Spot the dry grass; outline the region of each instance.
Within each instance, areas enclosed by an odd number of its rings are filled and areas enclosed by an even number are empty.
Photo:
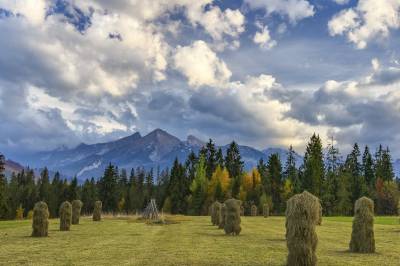
[[[49,230],[49,238],[35,238],[29,237],[31,232],[31,221],[27,220],[17,221],[0,221],[0,265],[253,265],[285,265],[287,253],[285,237],[285,218],[272,216],[267,219],[260,217],[242,217],[242,233],[236,237],[226,236],[223,231],[210,224],[208,217],[167,216],[179,223],[163,226],[149,226],[144,223],[130,222],[137,217],[121,217],[117,219],[105,217],[101,222],[93,222],[90,217],[82,217],[79,225],[73,225],[70,232],[59,232],[59,219],[50,219]],[[398,217],[376,217],[375,224],[376,254],[357,254],[348,252],[348,245],[351,235],[352,217],[324,217],[323,225],[316,228],[319,239],[317,251],[318,265],[344,265],[348,266],[357,265],[399,265],[400,257],[400,227]]]

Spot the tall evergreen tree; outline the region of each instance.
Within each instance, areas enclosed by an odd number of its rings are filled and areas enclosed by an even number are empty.
[[[370,198],[372,195],[371,191],[374,189],[376,181],[375,178],[374,168],[374,164],[373,159],[368,146],[365,146],[364,152],[362,158],[362,174],[369,189],[369,194]]]
[[[226,167],[225,166],[224,158],[223,153],[221,148],[218,148],[218,150],[216,156],[216,160],[218,165],[222,168]]]
[[[227,150],[227,153],[225,159],[225,166],[229,173],[229,174],[233,181],[232,182],[232,196],[236,198],[239,193],[241,184],[241,180],[243,172],[244,163],[241,158],[238,145],[233,141],[229,146]]]
[[[195,177],[190,186],[190,190],[192,194],[191,205],[191,213],[195,215],[201,215],[204,210],[204,206],[206,199],[207,196],[208,180],[206,176],[206,164],[205,159],[203,155],[200,155],[199,161],[196,168],[196,172]],[[171,172],[171,176],[172,178],[172,174]]]
[[[320,198],[322,193],[322,189],[324,174],[324,166],[322,149],[322,145],[320,137],[314,133],[306,147],[306,152],[304,158],[304,166],[303,164],[304,169],[302,175],[302,179],[301,181],[303,189],[308,191],[316,196]]]
[[[49,173],[47,167],[45,167],[42,171],[40,175],[39,186],[39,198],[40,200],[45,202],[48,204],[49,204],[50,196],[50,188]]]
[[[191,151],[187,158],[185,163],[185,167],[187,171],[188,179],[189,177],[190,182],[194,179],[196,170],[196,166],[198,161],[198,159],[196,155],[193,151]]]
[[[188,179],[186,176],[186,171],[184,165],[180,164],[177,157],[174,162],[171,170],[170,179],[168,190],[170,196],[171,206],[171,213],[176,214],[182,214],[186,213],[187,209],[187,198],[189,194],[189,188]],[[196,180],[196,176],[195,179],[193,182]]]
[[[68,187],[68,199],[71,203],[73,200],[80,199],[79,191],[78,180],[76,176],[74,176],[71,181]]]
[[[282,168],[280,159],[278,154],[271,154],[268,160],[267,167],[270,184],[269,184],[267,192],[271,196],[273,205],[273,210],[275,213],[279,213],[282,211],[283,207],[282,197],[281,197],[283,185],[282,174]]]
[[[359,161],[359,158],[361,155],[357,142],[356,144],[355,142],[352,152],[347,156],[345,164],[346,170],[350,175],[350,181],[349,179],[350,184],[351,200],[353,204],[357,199],[367,194],[367,187],[366,185],[365,178],[362,174],[361,176],[361,171],[362,167]]]
[[[5,171],[5,159],[4,155],[0,154],[0,219],[6,219],[8,215],[7,194],[7,181],[4,173]]]
[[[115,212],[117,209],[118,200],[117,181],[117,173],[115,167],[115,166],[110,163],[105,170],[104,173],[103,177],[100,179],[99,184],[99,193],[100,199],[102,202],[102,207],[105,212]]]
[[[328,145],[326,157],[325,161],[326,163],[326,175],[324,184],[323,189],[324,192],[321,199],[323,206],[323,210],[326,215],[330,215],[339,214],[336,208],[339,202],[340,180],[339,173],[340,175],[340,157],[339,150],[334,146],[332,140],[332,143]]]
[[[290,180],[293,189],[293,193],[298,194],[296,193],[301,193],[301,184],[299,178],[298,171],[296,167],[295,152],[293,148],[291,144],[287,152],[287,159],[286,161],[284,170],[283,175],[285,179]]]

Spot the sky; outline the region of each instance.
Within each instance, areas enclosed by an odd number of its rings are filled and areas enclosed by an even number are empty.
[[[374,148],[381,143],[390,147],[393,155],[400,158],[400,0],[146,0],[17,0],[0,0],[0,151],[11,157],[26,153],[57,148],[62,145],[72,147],[82,142],[93,143],[113,140],[139,131],[143,135],[156,128],[161,128],[182,139],[191,134],[205,140],[211,138],[221,145],[235,139],[240,143],[260,148],[293,146],[301,154],[309,138],[314,132],[320,135],[325,146],[333,139],[342,152],[348,152],[354,141]]]

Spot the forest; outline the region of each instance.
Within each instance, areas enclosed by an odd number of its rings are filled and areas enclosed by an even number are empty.
[[[176,159],[170,169],[119,169],[117,165],[109,164],[101,177],[88,179],[80,184],[75,176],[72,180],[63,179],[59,173],[50,178],[48,168],[43,169],[39,177],[35,177],[33,170],[28,168],[19,173],[13,173],[10,178],[6,178],[4,172],[4,156],[0,156],[0,219],[19,219],[31,216],[34,204],[39,201],[45,201],[49,207],[50,217],[57,217],[60,204],[67,200],[80,199],[83,203],[82,213],[92,214],[95,200],[103,201],[103,211],[112,214],[124,213],[129,214],[140,213],[151,198],[155,198],[159,208],[164,212],[173,214],[206,215],[211,204],[216,201],[222,202],[230,198],[236,198],[242,201],[246,215],[250,215],[250,206],[257,205],[261,211],[263,204],[268,204],[272,215],[284,215],[287,200],[294,195],[305,190],[320,198],[324,216],[353,216],[353,207],[356,200],[365,195],[374,201],[376,215],[393,215],[397,213],[400,194],[400,180],[395,177],[389,148],[380,145],[373,153],[367,145],[362,151],[356,142],[351,152],[344,158],[332,143],[324,149],[320,137],[314,133],[307,144],[302,165],[296,165],[293,147],[288,148],[286,161],[282,163],[278,154],[272,154],[267,161],[260,160],[255,168],[246,172],[237,144],[232,142],[224,155],[211,139],[197,154],[192,152],[185,161],[181,162]]]

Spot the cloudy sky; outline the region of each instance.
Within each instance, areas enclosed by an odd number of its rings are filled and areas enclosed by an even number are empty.
[[[400,0],[394,0],[117,0],[0,0],[0,150],[10,156],[29,151],[50,149],[63,145],[73,146],[81,142],[91,143],[110,140],[139,131],[144,134],[155,128],[161,128],[183,139],[190,134],[206,139],[210,137],[222,145],[233,139],[260,148],[293,146],[302,153],[305,143],[313,132],[319,133],[326,143],[332,135],[344,152],[355,141],[373,146],[382,143],[390,146],[395,156],[400,156]]]

